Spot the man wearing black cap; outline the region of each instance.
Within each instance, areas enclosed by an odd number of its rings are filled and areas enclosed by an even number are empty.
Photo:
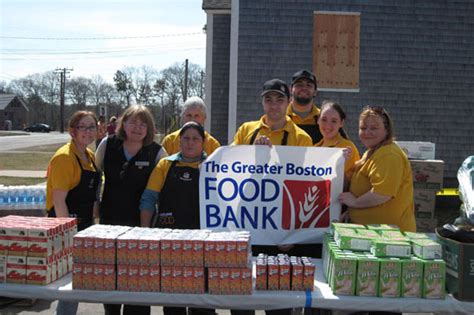
[[[258,121],[247,122],[241,125],[234,137],[233,145],[251,144],[258,144],[300,146],[312,146],[311,138],[301,129],[296,126],[286,113],[287,108],[289,103],[290,93],[288,86],[284,81],[277,79],[273,79],[264,83],[261,95],[264,114]]]
[[[311,72],[303,69],[297,72],[293,75],[291,88],[292,100],[287,109],[287,114],[293,121],[296,124],[307,133],[312,139],[313,144],[318,143],[322,138],[317,121],[320,111],[316,106],[313,99],[317,92],[317,83],[315,75]]]

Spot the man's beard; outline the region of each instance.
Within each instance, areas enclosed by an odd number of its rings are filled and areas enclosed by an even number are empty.
[[[294,98],[297,103],[301,105],[307,105],[311,103],[312,103],[313,99],[312,97],[310,98],[301,97],[295,96]]]

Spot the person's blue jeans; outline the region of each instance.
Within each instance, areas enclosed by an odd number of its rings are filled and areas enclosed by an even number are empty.
[[[78,305],[80,303],[72,301],[67,301],[59,300],[57,306],[56,310],[54,314],[57,315],[74,315],[77,313]]]

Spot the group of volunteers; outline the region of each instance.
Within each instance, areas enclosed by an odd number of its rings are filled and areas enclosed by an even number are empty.
[[[199,229],[199,165],[221,144],[205,130],[206,106],[200,97],[191,97],[185,101],[182,112],[182,127],[164,138],[161,145],[155,141],[155,124],[150,111],[143,105],[129,106],[118,119],[116,127],[104,129],[105,120],[98,121],[94,113],[81,110],[73,114],[69,121],[70,142],[59,149],[52,158],[48,167],[47,194],[46,204],[49,216],[72,216],[77,218],[79,230],[85,229],[98,219],[101,224],[190,229]],[[395,224],[403,231],[415,231],[412,176],[407,157],[394,142],[394,127],[389,115],[382,107],[366,106],[359,115],[359,137],[366,150],[362,157],[343,128],[346,118],[343,108],[334,101],[324,101],[319,109],[314,101],[317,91],[316,75],[305,69],[293,74],[291,86],[279,79],[273,79],[264,83],[261,95],[264,114],[259,120],[243,123],[235,134],[232,145],[273,145],[335,147],[344,149],[345,165],[345,191],[338,198],[349,209],[340,217],[355,223],[367,224],[378,223]],[[274,246],[253,246],[253,252],[272,254],[283,252],[290,255],[320,257],[320,244],[297,244]],[[207,315],[216,313],[211,309],[178,307],[163,307],[164,315],[198,314]],[[76,314],[77,302],[59,301],[56,314]],[[123,305],[123,314],[150,314],[150,306]],[[121,314],[121,304],[104,304],[105,314]],[[272,314],[290,314],[290,309],[267,311]],[[232,314],[253,314],[253,310],[232,310]],[[89,147],[97,138],[101,138],[94,153]]]

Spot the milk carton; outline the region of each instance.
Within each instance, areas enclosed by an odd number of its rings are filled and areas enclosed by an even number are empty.
[[[400,297],[400,286],[401,270],[401,260],[397,258],[380,258],[380,267],[379,286],[378,297]]]
[[[402,260],[402,269],[401,292],[401,297],[411,297],[420,298],[422,291],[423,269],[423,261],[414,257],[410,259],[406,259]]]
[[[423,278],[423,286],[422,297],[430,299],[445,299],[445,283],[446,269],[445,262],[439,258],[434,260],[423,260],[424,267]]]
[[[407,258],[411,257],[411,247],[410,243],[401,241],[394,241],[382,239],[376,239],[372,241],[371,253],[377,257],[392,257]]]
[[[331,287],[335,295],[354,295],[355,291],[356,280],[357,260],[354,255],[350,255],[335,253],[333,258],[334,258],[332,271],[331,283]]]
[[[367,255],[362,255],[358,257],[357,277],[356,286],[356,296],[377,296],[380,264],[379,260],[375,256]]]

